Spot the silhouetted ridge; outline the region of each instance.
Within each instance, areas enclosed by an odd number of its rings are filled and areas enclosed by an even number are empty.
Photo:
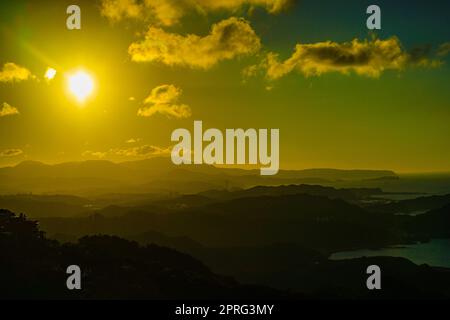
[[[259,170],[247,170],[231,168],[221,168],[209,165],[188,166],[180,168],[172,163],[170,157],[161,157],[135,161],[116,163],[104,160],[94,160],[62,163],[51,165],[31,161],[23,162],[14,167],[8,167],[0,168],[0,193],[62,193],[88,196],[122,192],[126,190],[130,193],[156,193],[167,192],[196,193],[213,189],[247,188],[257,185],[275,185],[324,182],[361,181],[367,179],[387,177],[396,177],[395,172],[379,170],[348,170],[326,169],[292,170],[280,170],[279,174],[273,177],[262,177]]]
[[[188,255],[180,253],[172,249],[151,245],[143,247],[134,242],[111,236],[93,236],[81,238],[77,243],[61,245],[55,241],[47,240],[39,230],[36,222],[27,220],[24,215],[17,216],[8,210],[0,210],[0,249],[2,253],[2,262],[0,266],[0,298],[34,298],[45,299],[49,298],[84,299],[196,299],[260,297],[281,297],[286,295],[278,291],[262,287],[242,286],[232,279],[214,274],[204,264]],[[75,263],[83,269],[83,289],[79,291],[69,291],[66,287],[66,268]]]
[[[420,197],[414,199],[410,199],[397,201],[392,201],[388,203],[378,204],[373,205],[368,207],[370,210],[379,212],[394,213],[410,213],[426,211],[440,208],[450,203],[450,194],[446,195],[436,195],[432,196]]]

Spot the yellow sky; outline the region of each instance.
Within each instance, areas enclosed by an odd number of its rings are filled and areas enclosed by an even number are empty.
[[[321,16],[315,20],[304,12],[312,3],[292,5],[291,1],[275,0],[198,1],[198,7],[191,7],[188,1],[168,2],[162,0],[146,6],[130,0],[120,2],[123,6],[111,6],[114,1],[80,1],[82,16],[82,30],[66,30],[66,3],[19,1],[15,4],[2,4],[1,30],[0,77],[0,166],[32,159],[51,163],[92,159],[123,161],[168,154],[171,132],[178,128],[192,129],[194,120],[201,120],[208,128],[280,128],[280,166],[288,169],[318,167],[391,169],[398,171],[450,171],[449,112],[448,68],[446,59],[449,35],[430,23],[429,34],[420,34],[414,39],[405,26],[384,31],[375,38],[363,28],[355,29],[350,21],[357,20],[355,8],[349,7],[348,14],[354,13],[355,19],[343,19],[340,33]],[[323,25],[297,30],[289,27],[311,18],[310,24],[323,19]],[[420,46],[425,39],[430,39],[432,50]]]

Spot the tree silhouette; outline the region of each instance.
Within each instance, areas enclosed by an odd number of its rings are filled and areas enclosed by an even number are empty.
[[[67,299],[144,299],[209,298],[258,296],[283,296],[283,293],[266,288],[242,286],[232,279],[214,274],[202,263],[188,255],[180,253],[172,249],[153,245],[142,247],[136,243],[113,236],[99,235],[81,238],[76,244],[63,244],[47,239],[39,229],[37,222],[28,220],[24,214],[17,215],[7,210],[0,210],[0,249],[2,253],[2,262],[0,266],[0,298],[5,299],[19,298],[44,299],[50,298]],[[74,263],[82,268],[82,291],[71,291],[66,288],[66,268]]]

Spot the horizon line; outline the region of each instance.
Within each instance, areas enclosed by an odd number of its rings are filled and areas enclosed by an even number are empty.
[[[351,171],[388,171],[398,175],[409,175],[414,174],[418,175],[423,174],[450,174],[450,169],[446,171],[445,170],[435,171],[407,171],[387,169],[371,168],[351,168],[329,167],[314,167],[292,168],[285,168],[281,167],[279,171],[295,171],[318,170],[328,170]],[[170,159],[170,157],[157,156],[141,159],[116,161],[109,159],[97,159],[75,160],[48,162],[40,160],[23,160],[11,165],[0,166],[0,169],[9,168],[14,168],[25,163],[37,163],[48,166],[55,166],[63,164],[90,162],[106,162],[114,164],[119,164],[131,162],[137,162],[158,159],[163,159],[165,158]],[[219,169],[225,169],[251,171],[259,170],[259,167],[249,168],[245,168],[239,165],[208,165],[204,164],[204,166],[210,166]]]

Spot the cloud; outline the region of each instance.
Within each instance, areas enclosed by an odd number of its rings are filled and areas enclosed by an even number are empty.
[[[129,157],[141,157],[158,156],[169,155],[171,151],[170,147],[166,148],[162,148],[157,146],[151,145],[144,145],[142,146],[134,147],[130,148],[118,149],[112,149],[111,148],[110,153],[114,155]]]
[[[437,55],[442,57],[447,56],[450,52],[450,42],[445,42],[447,43],[442,43],[438,49]]]
[[[159,25],[170,26],[179,23],[180,19],[191,12],[206,14],[210,12],[225,11],[234,12],[246,6],[263,8],[272,14],[276,14],[289,8],[296,0],[145,0],[141,1],[133,0],[102,0],[101,7],[101,14],[112,21],[117,22],[126,19],[149,20]]]
[[[0,110],[0,117],[8,116],[11,115],[15,115],[19,114],[19,112],[17,108],[13,107],[7,103],[5,102],[4,102],[2,107]]]
[[[222,60],[228,60],[240,56],[250,55],[255,53],[260,50],[261,44],[259,38],[246,20],[233,17],[213,25],[209,35],[202,37],[197,35],[191,34],[184,36],[167,32],[159,28],[150,27],[143,40],[131,44],[128,51],[133,61],[138,62],[160,62],[170,66],[182,66],[203,69],[208,69],[212,67]]]
[[[26,80],[33,77],[33,76],[29,70],[23,67],[19,66],[14,63],[8,62],[10,63],[5,63],[1,71],[0,72],[0,82],[18,82]]]
[[[425,45],[417,46],[408,51],[408,66],[414,66],[428,68],[435,68],[440,66],[444,63],[440,58],[444,57],[444,55],[439,54],[439,51],[435,52],[433,49],[432,45],[429,44]]]
[[[138,138],[131,138],[127,140],[124,142],[128,144],[133,144],[138,142],[142,139]]]
[[[138,116],[146,117],[150,117],[158,113],[162,114],[170,118],[186,118],[190,117],[192,113],[191,108],[187,105],[178,103],[179,98],[182,93],[182,89],[178,88],[173,85],[162,85],[157,87],[152,90],[150,95],[144,100],[144,106],[138,110]]]
[[[114,22],[120,21],[127,18],[138,18],[142,17],[144,7],[135,0],[101,0],[101,14],[109,19]]]
[[[358,75],[376,78],[380,77],[383,72],[387,70],[394,70],[401,71],[410,66],[427,67],[438,67],[442,62],[431,57],[431,49],[427,46],[417,47],[409,52],[405,51],[397,37],[392,37],[385,40],[378,39],[366,40],[355,39],[349,42],[340,43],[329,41],[321,42],[310,44],[297,44],[293,54],[287,59],[281,62],[278,54],[269,52],[263,62],[257,66],[250,66],[243,71],[244,76],[251,76],[255,75],[257,70],[264,70],[267,79],[272,80],[278,79],[294,71],[297,71],[306,77],[317,76],[327,73],[335,72],[343,74],[347,74],[354,73]]]
[[[209,10],[221,10],[225,9],[233,11],[243,6],[248,5],[253,6],[257,6],[261,7],[265,9],[270,13],[275,14],[279,13],[289,8],[295,1],[293,0],[202,0],[198,1],[199,5]]]
[[[103,152],[93,151],[88,150],[84,152],[83,152],[82,156],[84,157],[91,158],[102,159],[106,157],[107,153]]]
[[[114,148],[107,151],[93,151],[89,150],[82,153],[82,156],[86,158],[105,159],[103,158],[111,157],[142,158],[154,157],[159,156],[165,156],[170,155],[172,147],[164,148],[152,145],[143,145],[141,146],[132,147],[124,148]]]
[[[151,107],[144,108],[138,109],[138,115],[145,117],[150,117],[157,113],[163,114],[170,118],[189,118],[192,113],[190,107],[186,105],[155,105]]]
[[[23,151],[20,149],[7,149],[0,151],[0,157],[13,157],[18,156],[23,154]]]

